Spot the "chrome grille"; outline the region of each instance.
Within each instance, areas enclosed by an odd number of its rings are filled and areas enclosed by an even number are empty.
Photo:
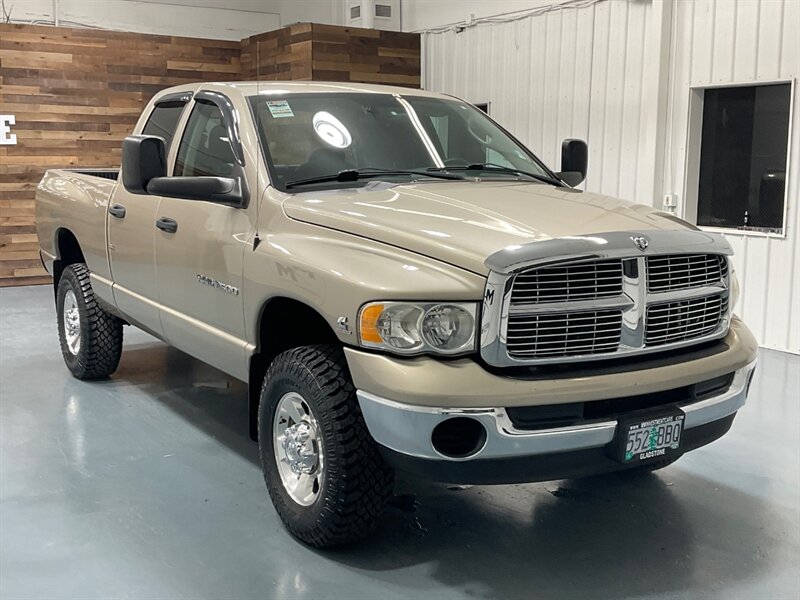
[[[482,309],[480,340],[481,356],[488,365],[503,367],[592,361],[662,351],[721,338],[727,333],[730,324],[729,287],[730,283],[729,258],[733,250],[724,238],[707,232],[677,229],[640,232],[611,232],[551,239],[502,249],[488,257],[485,264],[489,270]]]
[[[509,318],[507,337],[508,350],[511,357],[531,359],[599,353],[616,351],[621,339],[622,312],[618,310],[527,315]]]
[[[618,260],[605,260],[548,266],[524,271],[516,276],[511,299],[511,304],[534,304],[552,302],[566,302],[616,297],[622,293],[622,262]]]
[[[649,292],[663,292],[719,284],[727,275],[727,261],[724,256],[709,254],[691,254],[687,255],[676,255],[654,256],[647,257],[647,284]]]
[[[728,307],[727,295],[716,294],[703,297],[649,305],[646,314],[645,339],[645,346],[656,346],[683,341],[705,336],[714,331],[727,311]]]
[[[715,332],[727,314],[727,260],[724,256],[709,254],[690,254],[573,261],[526,269],[514,276],[510,294],[509,313],[505,334],[506,352],[511,359],[528,362],[549,362],[572,357],[596,357],[650,347],[659,347],[701,338]],[[718,293],[708,295],[708,287],[719,289]],[[640,289],[643,297],[635,301],[639,293]]]

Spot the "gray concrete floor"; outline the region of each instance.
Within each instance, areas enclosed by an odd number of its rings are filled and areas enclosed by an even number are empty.
[[[461,489],[403,480],[377,534],[360,545],[322,553],[297,544],[283,529],[267,497],[258,464],[257,449],[247,436],[245,386],[130,327],[120,369],[108,382],[84,383],[71,379],[60,357],[50,288],[0,288],[0,596],[4,598],[530,598],[535,597],[598,598],[797,598],[800,593],[800,357],[764,350],[750,401],[726,438],[686,456],[659,474],[633,481],[617,477],[523,485]]]

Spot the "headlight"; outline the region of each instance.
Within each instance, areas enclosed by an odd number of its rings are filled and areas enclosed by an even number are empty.
[[[362,346],[388,350],[402,354],[436,353],[449,355],[470,352],[475,349],[475,328],[477,305],[473,303],[417,303],[395,302],[376,302],[365,305],[361,310],[359,321],[359,338]]]

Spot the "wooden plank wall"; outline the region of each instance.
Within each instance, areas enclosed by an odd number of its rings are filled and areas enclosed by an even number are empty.
[[[145,104],[159,90],[173,85],[201,80],[238,79],[240,70],[240,43],[236,42],[39,26],[0,24],[0,113],[16,115],[16,124],[11,128],[17,137],[17,145],[0,145],[0,286],[44,283],[50,281],[39,260],[34,217],[35,188],[47,168],[68,166],[120,166],[121,140],[131,131]]]
[[[242,79],[249,80],[312,80],[312,24],[302,23],[243,39],[241,43],[241,57]]]
[[[131,131],[141,111],[152,95],[166,87],[188,82],[253,79],[276,80],[324,80],[381,83],[418,87],[420,83],[420,35],[305,23],[247,38],[240,42],[124,33],[96,30],[8,24],[0,24],[0,113],[17,116],[12,131],[17,135],[17,145],[0,145],[0,287],[50,282],[39,261],[34,202],[35,188],[46,169],[60,167],[119,167],[122,139]]]
[[[314,80],[386,84],[414,87],[420,87],[420,34],[312,24],[313,51],[312,78]]]
[[[413,87],[420,87],[420,36],[416,34],[369,29],[301,23],[277,31],[261,34],[242,40],[242,74],[245,79],[280,80],[306,80],[389,84]]]

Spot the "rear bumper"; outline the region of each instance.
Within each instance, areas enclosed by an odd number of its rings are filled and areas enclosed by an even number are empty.
[[[399,466],[434,479],[460,483],[496,483],[510,481],[531,481],[572,476],[579,470],[584,474],[626,468],[608,457],[607,448],[613,441],[617,427],[616,419],[551,429],[523,430],[516,428],[503,407],[475,408],[424,407],[395,402],[364,391],[358,391],[358,398],[368,429],[375,440],[388,451],[387,456]],[[754,361],[736,370],[731,385],[720,394],[686,405],[676,404],[686,413],[683,449],[688,450],[709,442],[724,434],[730,426],[734,414],[744,405],[755,365]],[[477,451],[464,458],[448,457],[438,452],[431,441],[434,427],[453,417],[467,417],[481,423],[486,433]]]

